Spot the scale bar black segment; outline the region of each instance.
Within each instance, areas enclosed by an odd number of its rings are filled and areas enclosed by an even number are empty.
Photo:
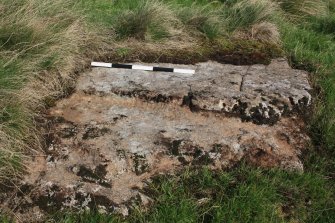
[[[119,68],[128,69],[132,69],[132,65],[122,64],[112,64],[112,68]]]
[[[153,71],[169,72],[174,72],[174,68],[170,68],[160,67],[153,67]]]

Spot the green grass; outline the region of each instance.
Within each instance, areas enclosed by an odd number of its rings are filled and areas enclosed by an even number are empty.
[[[310,16],[317,15],[322,16],[327,13],[327,2],[331,2],[333,0],[322,0],[318,1],[312,0],[293,0],[295,1],[289,0],[276,0],[274,1],[278,2],[282,10],[286,13],[291,17],[295,19],[299,19],[304,18]]]
[[[116,36],[121,40],[126,38],[149,39],[157,40],[170,37],[181,31],[185,34],[195,36],[199,35],[207,38],[210,40],[229,34],[237,30],[241,29],[245,31],[253,25],[262,22],[271,20],[272,14],[276,8],[273,4],[266,1],[256,1],[252,4],[246,0],[238,3],[229,8],[219,2],[204,0],[191,1],[169,0],[146,0],[130,1],[132,0],[116,1],[111,3],[105,0],[97,0],[93,2],[89,0],[82,0],[77,4],[80,9],[87,10],[88,18],[92,23],[99,24],[115,32]]]
[[[5,61],[4,60],[0,60],[0,67],[2,67],[2,69],[0,69],[0,91],[5,94],[6,92],[14,90],[19,89],[21,88],[24,81],[24,79],[18,75],[20,73],[19,66],[18,64],[11,64],[7,66],[4,67],[5,63]]]
[[[277,170],[262,170],[243,165],[228,172],[214,172],[207,169],[192,171],[185,171],[177,177],[161,176],[156,178],[146,191],[156,198],[153,207],[147,212],[143,213],[137,208],[126,218],[96,214],[67,214],[54,217],[59,222],[95,222],[91,220],[96,218],[96,222],[219,222],[253,222],[257,223],[280,222],[332,222],[335,212],[334,193],[325,179],[319,175],[313,174],[290,173]]]
[[[185,25],[185,28],[192,32],[194,30],[199,32],[207,38],[212,40],[218,37],[223,34],[224,28],[224,23],[221,17],[222,5],[215,2],[201,1],[184,1],[177,0],[173,1],[165,1],[171,5],[171,6],[176,13],[177,18],[181,21],[181,23]]]
[[[117,13],[114,26],[117,36],[122,39],[132,37],[140,39],[145,39],[147,33],[150,33],[153,39],[158,39],[168,37],[169,33],[168,29],[165,25],[168,19],[168,15],[163,16],[168,9],[164,5],[156,1],[118,1],[115,5],[116,8],[120,8]]]
[[[227,29],[231,32],[237,29],[248,29],[253,25],[262,22],[267,21],[271,21],[276,9],[275,5],[269,1],[252,1],[244,0],[235,4],[229,8],[224,10],[224,17],[227,21]]]
[[[312,73],[311,77],[318,92],[318,97],[315,102],[314,116],[310,123],[310,131],[313,137],[316,146],[320,146],[329,153],[331,162],[334,162],[335,146],[335,73],[334,69],[335,61],[335,33],[329,33],[329,30],[327,26],[323,27],[317,24],[324,24],[324,19],[312,18],[309,23],[300,25],[293,26],[290,24],[284,24],[282,28],[284,46],[289,56],[291,56],[293,65],[299,68],[308,70]],[[330,22],[335,14],[335,12],[328,17]],[[320,30],[314,30],[316,26]]]
[[[169,30],[167,30],[173,26],[173,19],[169,13],[170,11],[168,7],[159,1],[153,0],[144,0],[134,1],[128,0],[111,2],[102,0],[93,1],[87,0],[81,0],[78,4],[79,9],[88,10],[88,20],[93,23],[101,25],[107,28],[116,35],[117,39],[121,39],[134,38],[142,40],[149,38],[155,40],[165,38],[169,36]]]

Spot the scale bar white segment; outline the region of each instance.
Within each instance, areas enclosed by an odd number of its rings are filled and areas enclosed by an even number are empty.
[[[110,63],[96,62],[91,62],[91,66],[98,67],[104,67],[111,68],[112,66],[112,64]]]
[[[138,70],[153,71],[153,67],[151,66],[136,65],[132,65],[132,69],[137,70]]]
[[[189,74],[193,74],[191,75],[195,74],[195,70],[185,69],[176,69],[175,67],[174,72],[175,73]]]

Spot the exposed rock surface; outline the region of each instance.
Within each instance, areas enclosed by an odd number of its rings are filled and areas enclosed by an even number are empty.
[[[50,144],[46,151],[46,157],[37,157],[30,165],[32,174],[25,179],[25,186],[29,188],[29,201],[37,206],[39,213],[53,211],[68,207],[77,209],[96,208],[104,212],[115,211],[125,214],[131,201],[149,204],[152,199],[139,192],[150,178],[160,173],[172,172],[186,166],[200,166],[205,165],[215,169],[227,168],[243,160],[259,166],[299,170],[304,170],[299,157],[308,139],[304,131],[304,124],[295,111],[304,111],[311,102],[307,73],[291,69],[285,60],[277,60],[269,65],[240,66],[226,65],[210,62],[185,67],[196,69],[196,74],[190,75],[117,69],[96,68],[80,76],[75,93],[69,97],[58,102],[56,106],[49,111],[51,126],[49,134]],[[163,66],[174,66],[167,64]]]
[[[298,109],[303,109],[311,103],[311,96],[308,91],[311,90],[308,80],[308,74],[303,71],[291,69],[285,60],[279,59],[267,66],[265,65],[242,66],[226,65],[215,62],[200,63],[194,66],[184,66],[196,70],[195,75],[183,74],[156,73],[134,70],[117,70],[95,69],[93,72],[87,73],[80,78],[78,85],[78,90],[99,95],[108,95],[135,96],[148,101],[163,102],[176,101],[180,104],[185,104],[196,110],[215,111],[236,114],[245,120],[251,120],[258,124],[272,124],[279,120],[280,117]],[[174,65],[163,65],[161,66],[172,66]]]

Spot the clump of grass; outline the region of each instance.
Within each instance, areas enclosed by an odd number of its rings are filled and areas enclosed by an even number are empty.
[[[224,25],[222,19],[220,15],[220,11],[222,6],[212,3],[200,4],[194,1],[191,5],[185,6],[181,4],[177,4],[175,9],[178,17],[181,21],[186,27],[186,28],[192,32],[193,30],[197,31],[201,33],[206,37],[210,39],[214,39],[223,34],[224,30]]]
[[[275,44],[279,45],[281,41],[281,39],[279,31],[277,25],[274,24],[269,22],[262,22],[252,26],[251,29],[250,34],[251,32],[251,38],[252,38],[259,41],[260,42],[266,42]]]
[[[227,29],[230,33],[238,29],[250,29],[253,25],[264,22],[270,21],[273,15],[277,9],[276,5],[270,1],[266,0],[243,0],[238,2],[231,7],[223,11],[224,17],[226,21],[227,25]]]
[[[138,39],[143,40],[147,38],[157,39],[161,39],[170,35],[170,32],[173,28],[175,20],[174,16],[168,7],[161,2],[156,0],[140,0],[135,2],[125,1],[116,4],[116,7],[120,7],[122,9],[117,15],[115,19],[116,23],[114,26],[117,36],[122,39],[132,37]]]
[[[328,8],[327,5],[326,1],[320,0],[274,0],[279,3],[280,8],[292,18],[295,19],[304,17],[309,16],[318,16],[326,14]]]
[[[1,48],[9,50],[15,50],[15,48],[20,48],[24,44],[22,41],[23,39],[29,42],[33,42],[34,31],[33,28],[25,26],[24,24],[19,24],[15,23],[17,24],[3,24],[0,28],[0,42]],[[7,22],[10,23],[10,21]]]
[[[335,13],[320,17],[315,17],[310,19],[310,27],[316,32],[333,35],[335,39]]]
[[[230,35],[237,39],[256,40],[260,42],[266,43],[270,43],[274,45],[280,45],[280,34],[278,30],[277,26],[274,22],[278,9],[277,4],[267,0],[254,0],[250,1],[244,0],[242,1],[231,1],[225,2],[226,7],[223,7],[223,19],[225,20],[226,28]]]

